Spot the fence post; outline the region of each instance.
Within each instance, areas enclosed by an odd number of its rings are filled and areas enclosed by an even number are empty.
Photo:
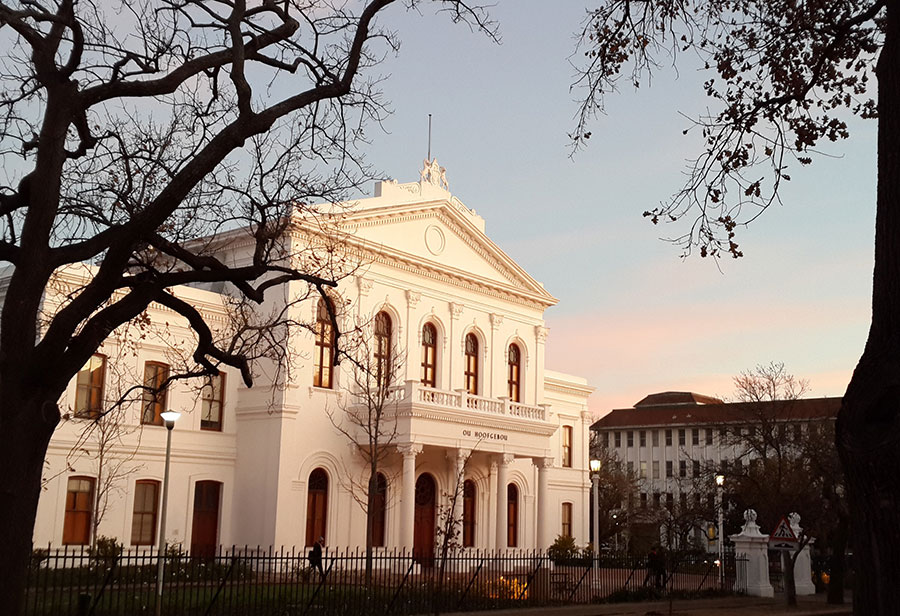
[[[482,558],[474,574],[470,580],[468,584],[464,590],[456,606],[456,610],[459,611],[471,587],[477,578],[483,566],[484,562],[484,558]]]

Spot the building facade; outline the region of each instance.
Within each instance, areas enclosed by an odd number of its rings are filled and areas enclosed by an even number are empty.
[[[339,224],[345,253],[354,255],[355,266],[328,297],[335,307],[340,331],[362,327],[378,366],[390,366],[388,417],[391,424],[378,474],[374,537],[377,547],[410,549],[425,557],[435,549],[436,529],[449,515],[456,521],[462,546],[481,549],[546,548],[561,533],[587,543],[589,424],[587,398],[592,390],[584,379],[549,371],[543,365],[548,332],[542,312],[557,301],[488,238],[483,219],[448,192],[444,178],[423,172],[421,182],[378,182],[374,196],[345,206]],[[290,282],[278,298],[268,300],[260,310],[288,310],[310,327],[290,335],[290,370],[263,365],[252,388],[245,387],[237,371],[226,369],[217,379],[177,381],[157,399],[143,394],[92,423],[92,414],[134,384],[164,382],[194,338],[185,321],[162,306],[152,305],[142,322],[111,338],[73,381],[62,407],[71,409],[50,444],[34,536],[35,546],[84,545],[95,535],[113,537],[127,546],[152,546],[157,540],[167,432],[159,416],[163,410],[182,412],[173,430],[166,540],[201,554],[219,545],[308,546],[322,535],[330,546],[365,546],[366,516],[362,504],[368,466],[361,449],[366,436],[345,421],[354,404],[357,382],[350,361],[332,365],[334,334],[323,299]],[[221,289],[177,288],[176,294],[200,309],[209,323],[228,323],[228,297]],[[240,242],[224,239],[218,251],[222,259],[237,265],[251,259]],[[85,270],[62,273],[60,286],[77,288],[91,273]],[[309,241],[300,233],[289,242]],[[111,424],[103,435],[96,426]]]
[[[631,508],[630,519],[636,523],[639,532],[652,534],[644,542],[658,540],[689,544],[681,547],[714,548],[713,531],[709,526],[716,518],[715,474],[745,476],[758,457],[758,451],[766,448],[765,439],[778,439],[781,443],[800,442],[801,436],[825,422],[833,422],[841,405],[841,398],[823,398],[727,403],[717,398],[690,392],[664,392],[648,395],[631,408],[613,410],[591,426],[597,444],[623,470],[632,475],[636,482],[637,492],[632,503],[622,503],[621,508]],[[681,537],[672,538],[671,527],[679,528]]]

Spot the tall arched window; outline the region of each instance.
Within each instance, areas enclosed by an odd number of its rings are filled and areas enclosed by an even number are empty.
[[[515,402],[521,402],[521,390],[520,386],[521,382],[521,356],[519,348],[517,344],[510,344],[508,351],[508,398]]]
[[[471,480],[465,480],[463,488],[463,547],[474,547],[475,543],[475,526],[476,504],[476,488],[475,483]]]
[[[318,304],[315,331],[314,374],[313,383],[314,387],[332,388],[333,349],[334,345],[334,333],[326,299],[320,298]]]
[[[518,539],[518,508],[519,492],[516,484],[510,483],[508,486],[507,521],[508,531],[507,543],[508,547],[517,547]]]
[[[311,546],[321,537],[326,537],[327,500],[328,492],[328,476],[322,468],[317,468],[310,473],[308,484],[308,495],[306,529],[306,545]]]
[[[373,546],[378,547],[384,547],[385,543],[387,482],[385,476],[381,473],[377,473],[376,478],[375,493],[373,505]]]
[[[465,339],[465,381],[467,392],[474,395],[478,395],[478,339],[474,333],[468,333]]]
[[[391,348],[392,322],[390,317],[386,312],[382,311],[375,316],[374,327],[375,344],[374,353],[376,364],[376,382],[381,386],[386,386],[390,384],[392,376],[391,373]]]
[[[426,323],[423,328],[422,333],[422,361],[421,365],[422,369],[421,383],[428,387],[436,387],[436,354],[437,332],[435,326],[430,323]]]

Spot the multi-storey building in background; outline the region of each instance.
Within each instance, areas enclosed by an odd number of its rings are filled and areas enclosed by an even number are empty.
[[[375,535],[376,546],[410,548],[424,555],[433,550],[440,515],[455,515],[461,525],[460,543],[473,548],[545,548],[561,533],[587,543],[589,396],[592,390],[583,379],[546,370],[544,360],[547,332],[542,312],[557,301],[485,235],[485,220],[449,193],[442,178],[424,173],[421,181],[407,184],[378,182],[374,197],[346,205],[339,219],[341,253],[357,259],[353,270],[328,297],[337,309],[341,331],[363,326],[381,365],[392,365],[389,417],[395,422],[379,474]],[[153,305],[139,323],[111,338],[73,381],[62,407],[71,409],[50,444],[34,536],[35,545],[85,544],[91,540],[93,522],[102,516],[95,534],[112,537],[128,546],[152,546],[158,539],[166,434],[160,414],[168,409],[182,412],[172,434],[172,460],[166,540],[202,553],[218,545],[309,546],[321,536],[332,546],[364,546],[367,519],[359,501],[367,467],[358,447],[365,437],[336,427],[353,401],[351,363],[332,364],[333,329],[322,297],[305,297],[305,283],[289,283],[259,310],[288,310],[312,327],[289,337],[291,370],[260,367],[254,387],[245,387],[237,371],[226,367],[217,379],[175,381],[163,396],[138,398],[103,418],[112,427],[102,447],[97,432],[84,432],[104,406],[137,383],[162,384],[192,350],[193,335],[186,322],[163,306]],[[226,289],[177,287],[174,294],[195,306],[211,324],[227,327],[230,309]],[[219,258],[238,266],[252,259],[238,233],[214,239]],[[64,300],[66,284],[78,288],[93,272],[89,266],[60,273],[60,289],[48,291],[48,303]],[[447,510],[458,481],[463,495],[453,512]],[[307,241],[292,234],[285,243]]]
[[[648,395],[631,408],[613,410],[592,425],[596,441],[621,468],[635,478],[637,489],[632,503],[621,503],[621,507],[632,512],[632,533],[642,534],[645,542],[659,540],[672,541],[672,526],[681,526],[677,544],[686,541],[696,547],[710,547],[706,524],[715,519],[715,474],[742,474],[747,467],[754,463],[753,438],[764,426],[772,435],[783,440],[795,439],[823,421],[833,421],[840,407],[841,398],[818,398],[727,403],[717,398],[688,392],[666,392]]]

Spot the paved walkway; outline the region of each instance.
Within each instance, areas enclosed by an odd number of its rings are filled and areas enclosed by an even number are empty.
[[[683,600],[673,600],[671,610],[668,602],[650,602],[605,604],[578,606],[500,610],[482,613],[486,616],[664,616],[670,614],[683,616],[851,616],[852,608],[848,594],[846,605],[828,605],[823,594],[807,597],[799,597],[797,608],[789,608],[785,605],[783,597],[772,599],[765,599],[754,597],[731,597],[711,599]],[[471,612],[466,613],[448,614],[444,616],[472,616]]]

